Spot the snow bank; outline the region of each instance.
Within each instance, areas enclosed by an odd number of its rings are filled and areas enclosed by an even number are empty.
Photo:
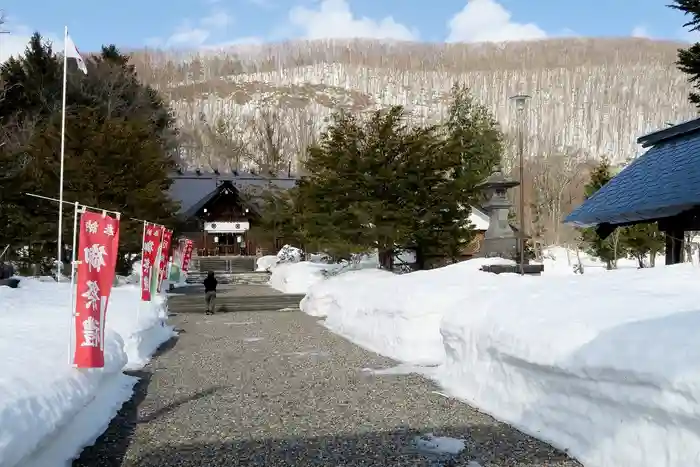
[[[576,250],[560,246],[552,246],[543,250],[542,255],[543,256],[542,263],[545,266],[544,275],[564,275],[574,273],[574,267],[581,263],[584,270],[584,274],[612,272],[607,270],[606,264],[597,258],[589,255],[582,251],[576,252]],[[612,271],[626,269],[638,269],[639,267],[637,259],[621,258],[617,262],[617,268]],[[657,255],[655,265],[660,266],[664,265],[665,255]],[[649,257],[645,261],[645,265],[649,266]]]
[[[107,318],[105,337],[105,368],[100,370],[78,370],[71,367],[71,347],[69,339],[72,329],[70,314],[70,287],[68,283],[47,282],[24,277],[18,289],[0,288],[0,426],[0,465],[7,467],[22,465],[57,465],[62,463],[44,453],[62,454],[64,460],[76,456],[84,446],[98,437],[124,401],[129,398],[135,380],[121,373],[124,368],[135,369],[146,363],[151,353],[163,342],[173,336],[173,329],[165,324],[167,313],[164,297],[160,297],[150,306],[144,306],[138,311],[140,288],[132,285],[113,288]],[[58,448],[54,445],[56,436],[67,436],[66,428],[79,419],[84,419],[79,428],[61,442]],[[102,399],[97,408],[94,404],[98,395]],[[89,405],[91,415],[82,415]]]
[[[271,287],[284,293],[290,293],[305,294],[316,284],[333,277],[353,271],[378,268],[377,254],[367,255],[360,255],[353,261],[345,261],[329,264],[327,255],[321,254],[310,255],[312,261],[300,261],[301,256],[295,254],[295,248],[286,246],[287,250],[282,249],[276,257],[276,265],[269,267],[271,274],[269,283]],[[263,257],[258,260],[258,268],[267,262],[262,259],[271,257]]]
[[[689,264],[657,269],[618,271],[614,274],[523,281],[509,284],[509,293],[475,301],[468,314],[462,307],[454,306],[447,310],[441,328],[445,343],[446,359],[436,378],[455,395],[503,420],[569,451],[586,465],[605,466],[680,466],[697,464],[700,441],[700,371],[696,364],[700,355],[696,331],[700,325],[700,308],[694,295],[698,281],[698,270]]]
[[[284,293],[294,293],[301,294],[305,293],[315,284],[325,279],[324,272],[328,270],[330,265],[305,261],[304,262],[279,264],[272,269],[269,284],[271,287]]]
[[[370,350],[405,362],[430,365],[440,363],[445,359],[440,326],[445,307],[462,300],[463,291],[472,285],[465,281],[464,273],[476,273],[483,276],[483,282],[475,285],[474,293],[478,294],[488,289],[497,287],[497,276],[478,271],[483,264],[509,262],[499,258],[468,261],[429,271],[421,271],[404,275],[396,275],[382,270],[366,270],[345,273],[313,286],[300,304],[302,311],[314,316],[326,317],[325,324],[329,329]]]
[[[700,368],[700,342],[696,335],[700,325],[700,306],[695,295],[700,272],[690,264],[650,269],[623,269],[606,274],[556,275],[538,277],[498,276],[478,271],[482,261],[473,260],[439,269],[398,276],[367,271],[348,273],[313,286],[302,303],[302,311],[326,318],[327,327],[363,346],[406,363],[440,365],[423,370],[456,397],[568,452],[587,465],[599,467],[628,465],[655,467],[697,465],[700,448]]]
[[[278,263],[278,259],[276,255],[268,255],[260,257],[256,261],[256,271],[269,271]]]

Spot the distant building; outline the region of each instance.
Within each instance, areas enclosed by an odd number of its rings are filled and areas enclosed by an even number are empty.
[[[290,177],[271,178],[247,172],[219,173],[215,172],[191,171],[172,174],[173,183],[170,190],[171,197],[181,203],[180,216],[184,224],[184,235],[193,240],[195,249],[200,256],[253,256],[257,253],[267,254],[277,251],[282,245],[283,239],[263,240],[250,231],[260,220],[263,194],[270,189],[289,189],[295,185],[297,179]]]
[[[290,189],[296,185],[296,177],[279,177],[271,178],[248,172],[221,173],[198,171],[185,171],[172,174],[173,183],[170,190],[170,196],[181,204],[179,215],[184,223],[183,235],[193,240],[195,248],[199,256],[253,256],[257,254],[274,254],[287,242],[281,237],[269,241],[269,235],[263,239],[253,228],[261,220],[262,196],[268,190]],[[489,215],[482,209],[473,207],[469,219],[476,231],[475,239],[464,248],[462,255],[464,259],[478,255],[485,232],[489,224]]]

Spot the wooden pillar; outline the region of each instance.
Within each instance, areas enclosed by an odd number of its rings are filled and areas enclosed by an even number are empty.
[[[665,261],[666,265],[680,264],[683,260],[684,240],[684,230],[675,227],[668,229],[665,233],[665,244],[666,248],[665,255]]]

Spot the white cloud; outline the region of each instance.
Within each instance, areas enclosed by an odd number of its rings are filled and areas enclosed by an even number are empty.
[[[377,20],[365,17],[355,18],[346,0],[323,0],[318,9],[312,9],[302,6],[293,7],[289,13],[289,19],[293,26],[303,31],[303,36],[308,39],[335,38],[361,38],[407,40],[414,40],[418,39],[418,34],[404,25],[395,21],[391,16]]]
[[[12,56],[17,57],[23,55],[34,31],[28,27],[19,23],[15,22],[12,18],[8,18],[6,23],[1,26],[0,29],[9,32],[0,34],[0,63],[4,62]],[[63,45],[61,41],[57,40],[55,35],[42,33],[42,36],[45,41],[51,42],[55,52],[62,52]]]
[[[213,10],[211,13],[200,18],[194,23],[189,20],[185,20],[165,41],[159,38],[154,38],[149,40],[149,45],[157,47],[159,46],[172,47],[195,48],[204,46],[213,34],[226,29],[229,25],[233,23],[233,17],[223,10]]]
[[[633,28],[631,34],[633,37],[642,38],[651,38],[651,35],[646,27],[642,25],[638,25]]]
[[[229,14],[224,11],[216,11],[207,16],[202,18],[200,21],[201,24],[206,27],[220,29],[225,28],[233,22],[233,18]]]
[[[166,46],[173,46],[198,47],[205,43],[211,34],[210,31],[202,28],[183,26],[170,36],[165,43]]]
[[[512,14],[495,0],[468,0],[464,8],[448,21],[449,32],[447,42],[498,42],[541,39],[547,37],[545,31],[533,23],[519,23],[512,21]]]

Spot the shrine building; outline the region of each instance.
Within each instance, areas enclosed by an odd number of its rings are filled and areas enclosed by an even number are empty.
[[[666,247],[666,264],[675,264],[683,261],[685,232],[700,230],[700,118],[652,132],[639,138],[636,142],[648,150],[633,161],[565,219],[566,223],[579,227],[595,227],[602,238],[608,237],[616,228],[643,223],[658,223],[658,228],[665,233]]]
[[[283,244],[283,239],[265,240],[256,237],[255,231],[250,229],[261,219],[262,197],[266,191],[292,188],[297,180],[292,177],[266,177],[248,172],[236,172],[228,173],[196,171],[188,172],[181,170],[172,175],[173,184],[170,189],[170,196],[181,204],[179,214],[184,224],[183,235],[193,240],[195,250],[199,256],[250,256],[273,253],[279,250]]]

